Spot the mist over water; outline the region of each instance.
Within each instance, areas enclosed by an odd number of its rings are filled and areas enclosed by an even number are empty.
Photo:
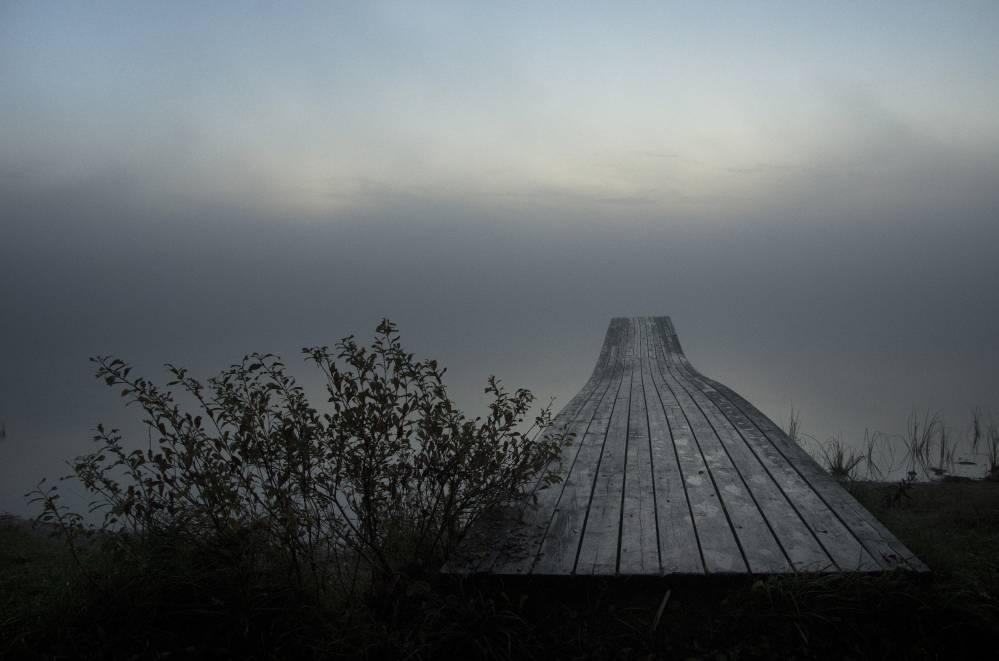
[[[859,446],[865,428],[900,433],[913,407],[939,410],[958,434],[965,432],[973,405],[998,408],[999,298],[994,287],[996,226],[975,218],[956,226],[914,220],[886,230],[858,224],[795,224],[784,218],[746,223],[660,224],[622,215],[551,222],[523,213],[506,218],[487,208],[414,201],[325,224],[227,217],[212,209],[137,219],[136,210],[104,207],[88,218],[73,204],[34,215],[27,207],[5,226],[9,238],[0,250],[5,270],[3,344],[8,350],[0,394],[8,438],[0,444],[0,509],[24,512],[23,493],[41,477],[65,473],[62,461],[89,449],[91,430],[98,421],[138,432],[132,439],[142,445],[138,411],[124,409],[116,395],[94,379],[87,357],[109,352],[130,360],[143,375],[166,381],[162,362],[184,365],[206,378],[252,351],[280,353],[318,396],[317,374],[300,359],[301,346],[332,343],[348,333],[368,338],[383,315],[398,322],[407,348],[446,365],[453,397],[473,415],[484,407],[482,388],[490,373],[562,406],[589,378],[610,316],[669,314],[689,357],[700,371],[733,387],[783,426],[792,406],[801,412],[805,431],[823,439],[834,434]]]
[[[791,12],[753,12],[728,26],[676,7],[562,15],[408,9],[391,3],[303,19],[219,9],[235,22],[197,21],[180,9],[51,13],[28,4],[0,8],[0,80],[8,91],[0,108],[0,402],[0,510],[26,512],[23,494],[41,478],[65,474],[64,461],[90,449],[96,422],[124,428],[142,445],[139,415],[94,378],[87,357],[108,352],[134,363],[137,373],[166,382],[162,363],[173,362],[207,378],[252,351],[279,353],[322,403],[315,372],[301,360],[301,346],[333,343],[347,333],[369,338],[382,316],[397,322],[408,349],[446,365],[452,396],[473,416],[484,406],[482,389],[489,374],[563,406],[588,379],[611,316],[670,315],[690,361],[704,374],[726,383],[783,426],[793,405],[810,435],[860,445],[865,428],[898,434],[914,408],[939,411],[958,438],[966,433],[974,405],[999,416],[999,103],[995,5],[957,13],[900,3],[883,23],[817,4]]]

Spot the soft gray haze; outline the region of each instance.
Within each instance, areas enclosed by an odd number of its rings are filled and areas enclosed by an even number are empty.
[[[939,408],[962,435],[973,405],[999,410],[999,3],[635,3],[629,4],[320,3],[296,13],[258,3],[0,3],[0,342],[6,351],[0,379],[0,510],[25,511],[22,494],[43,475],[61,475],[63,460],[88,449],[96,421],[125,426],[136,417],[92,377],[88,355],[116,353],[158,379],[162,362],[184,364],[205,377],[254,350],[282,353],[308,383],[313,375],[298,359],[298,347],[371,332],[383,315],[398,322],[410,349],[448,365],[453,395],[474,412],[489,373],[565,404],[590,374],[610,316],[670,314],[694,365],[737,390],[783,425],[792,404],[801,410],[806,432],[856,441],[867,427],[900,432],[912,407]]]

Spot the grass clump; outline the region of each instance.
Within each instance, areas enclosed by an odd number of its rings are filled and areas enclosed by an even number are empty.
[[[859,454],[839,438],[832,438],[819,448],[827,471],[835,478],[841,480],[853,480],[857,470],[866,458],[863,454]]]
[[[831,474],[840,480],[855,480],[862,476],[869,480],[892,480],[913,475],[919,480],[946,479],[968,479],[956,470],[958,466],[985,465],[984,478],[999,481],[999,427],[990,416],[987,420],[979,407],[972,411],[971,425],[964,436],[955,433],[940,414],[928,410],[911,412],[905,424],[905,434],[891,434],[865,429],[864,438],[858,449],[840,437],[832,437],[823,444],[813,436],[802,431],[800,415],[793,408],[787,427],[788,437],[808,452]]]
[[[990,481],[918,483],[910,485],[910,497],[890,508],[885,503],[895,485],[854,481],[847,488],[932,569],[929,574],[819,575],[692,579],[501,579],[485,577],[462,580],[432,575],[410,580],[389,599],[372,599],[362,592],[354,609],[307,601],[261,567],[253,583],[236,583],[202,558],[186,556],[149,557],[165,564],[119,566],[99,543],[84,544],[80,558],[89,571],[81,577],[73,574],[74,563],[62,541],[0,524],[0,550],[16,547],[7,540],[20,539],[21,552],[0,554],[2,585],[10,590],[0,628],[0,658],[14,658],[495,659],[656,659],[660,658],[795,659],[883,658],[894,659],[984,658],[999,633],[999,487]],[[103,592],[87,586],[86,575],[100,577]]]

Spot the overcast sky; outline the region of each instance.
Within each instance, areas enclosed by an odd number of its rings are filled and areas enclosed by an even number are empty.
[[[186,364],[205,377],[254,350],[282,352],[308,381],[296,349],[354,333],[367,336],[383,315],[398,321],[411,349],[448,365],[454,398],[475,412],[489,373],[564,404],[589,376],[611,315],[670,314],[692,361],[701,371],[728,384],[783,424],[792,405],[802,411],[806,432],[857,439],[866,427],[900,432],[912,407],[939,408],[962,434],[973,406],[999,409],[999,2],[554,3],[318,3],[295,8],[269,3],[0,2],[0,344],[5,351],[0,378],[0,510],[22,511],[22,491],[89,446],[90,429],[100,420],[121,425],[135,418],[92,378],[88,355],[117,353],[154,377],[164,361]]]

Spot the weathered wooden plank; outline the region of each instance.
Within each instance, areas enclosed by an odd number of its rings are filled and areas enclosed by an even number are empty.
[[[739,467],[732,458],[718,433],[699,406],[669,368],[670,355],[665,352],[659,365],[664,374],[666,385],[679,403],[693,431],[696,440],[708,466],[708,472],[721,498],[730,523],[735,531],[751,572],[758,573],[784,572],[793,569],[790,561],[756,500],[747,487]]]
[[[643,381],[644,366],[648,359],[644,335],[648,332],[641,323],[635,323],[636,344],[635,348],[636,356],[632,366],[632,391],[630,399],[622,513],[618,573],[646,575],[661,573],[656,495],[650,437],[650,432]]]
[[[855,536],[864,547],[883,567],[888,569],[903,568],[916,571],[926,571],[927,567],[839,484],[799,447],[787,438],[786,434],[765,416],[752,408],[750,404],[735,393],[717,382],[712,382],[717,390],[723,393],[750,418],[784,458],[812,487],[815,492]],[[843,570],[854,570],[848,564]]]
[[[550,525],[553,513],[565,487],[568,476],[574,465],[585,437],[597,413],[601,401],[612,381],[620,350],[619,327],[611,325],[608,330],[600,359],[585,389],[586,397],[573,410],[559,414],[552,426],[558,428],[564,426],[572,434],[570,444],[564,449],[557,465],[550,469],[560,478],[560,482],[545,489],[538,489],[520,506],[516,523],[509,528],[511,532],[502,544],[494,544],[492,564],[488,569],[480,567],[478,571],[490,571],[508,574],[521,574],[530,572],[537,561],[539,552]]]
[[[541,509],[533,502],[550,496],[553,489],[561,490],[559,485],[542,489],[544,470],[522,501],[501,508],[491,513],[488,518],[472,528],[453,559],[445,566],[445,571],[457,573],[480,573],[496,571],[522,573],[525,557],[532,546],[532,539],[522,531],[536,529],[529,519]],[[590,420],[593,410],[584,408],[599,389],[606,387],[606,380],[612,375],[610,371],[616,363],[619,349],[616,328],[612,325],[607,332],[594,370],[586,384],[555,417],[548,432],[565,429],[573,441],[563,452],[555,470],[564,478],[564,462],[575,457],[583,432],[579,431],[578,419]],[[528,566],[534,562],[532,555]]]
[[[500,574],[619,574],[780,573],[794,571],[867,571],[896,568],[926,570],[923,564],[771,421],[732,390],[698,373],[684,355],[669,317],[612,319],[590,380],[555,418],[554,429],[564,426],[574,438],[551,469],[564,479],[552,488],[541,489],[473,526],[461,554],[444,569],[453,572],[484,571]]]
[[[749,494],[752,500],[763,516],[767,527],[778,543],[783,553],[796,571],[828,571],[835,567],[834,563],[777,484],[770,473],[719,407],[689,381],[671,359],[667,359],[667,368],[674,377],[675,382],[694,403],[701,415],[705,418],[727,454],[741,485]]]
[[[532,573],[566,575],[574,571],[592,493],[597,467],[615,408],[625,370],[619,360],[614,372],[606,379],[607,386],[582,439],[577,457],[564,483],[562,492],[553,512],[547,532],[542,542]]]
[[[552,517],[552,513],[561,497],[567,478],[571,471],[603,395],[610,384],[610,379],[601,379],[585,405],[581,407],[567,428],[573,435],[572,442],[563,452],[561,462],[553,469],[561,482],[539,490],[535,493],[531,502],[526,503],[520,513],[520,518],[516,528],[518,553],[506,553],[497,559],[496,563],[502,565],[503,573],[514,574],[528,573],[535,564],[543,541],[548,531]]]
[[[651,349],[651,339],[647,333],[643,339],[645,358],[641,366],[642,388],[649,432],[654,491],[657,505],[661,568],[663,574],[692,574],[703,573],[705,569],[692,513],[677,452],[667,418],[652,376],[654,353]],[[737,555],[738,551],[733,537],[732,546]]]
[[[666,383],[661,366],[662,350],[657,338],[653,337],[652,342],[657,360],[652,363],[650,373],[656,394],[667,420],[684,483],[698,538],[705,571],[709,573],[745,573],[749,571],[744,554],[726,513],[723,504],[689,423],[681,408],[680,404]]]
[[[834,568],[834,563],[775,480],[766,466],[748,445],[739,431],[721,408],[699,388],[673,352],[667,352],[666,367],[679,387],[690,397],[717,436],[741,479],[742,483],[765,518],[767,526],[776,539],[795,570],[824,571]]]
[[[771,479],[778,485],[788,504],[805,524],[816,543],[820,545],[831,561],[831,566],[825,566],[821,561],[814,565],[798,562],[795,567],[800,571],[830,571],[837,570],[860,571],[874,571],[882,566],[877,562],[800,474],[782,457],[754,424],[727,399],[691,374],[691,379],[714,403],[738,432],[742,440],[763,466]],[[794,545],[784,536],[784,546],[793,550]]]
[[[627,347],[622,362],[622,384],[619,388],[600,456],[594,472],[593,485],[580,543],[575,574],[616,574],[620,537],[626,449],[632,385],[634,380],[634,326],[626,319],[628,328]]]
[[[538,561],[544,541],[550,532],[553,515],[562,497],[570,476],[581,453],[587,435],[593,427],[598,415],[601,405],[613,383],[613,374],[602,377],[591,399],[581,411],[574,423],[573,430],[575,435],[573,444],[563,456],[570,460],[564,461],[559,470],[560,483],[538,494],[536,503],[530,506],[525,512],[531,533],[525,541],[531,553],[519,562],[508,564],[506,573],[526,573],[531,571]]]
[[[926,566],[921,562],[839,484],[827,473],[799,446],[789,439],[780,428],[742,397],[723,384],[700,375],[704,382],[710,385],[750,419],[788,465],[806,481],[821,500],[850,531],[875,560],[884,568],[901,567],[918,571],[926,571]],[[682,352],[675,330],[669,317],[656,318],[661,327],[664,339],[673,347],[678,359],[689,372],[698,374]],[[853,566],[847,563],[843,570],[854,570]],[[866,566],[861,560],[857,566]]]

